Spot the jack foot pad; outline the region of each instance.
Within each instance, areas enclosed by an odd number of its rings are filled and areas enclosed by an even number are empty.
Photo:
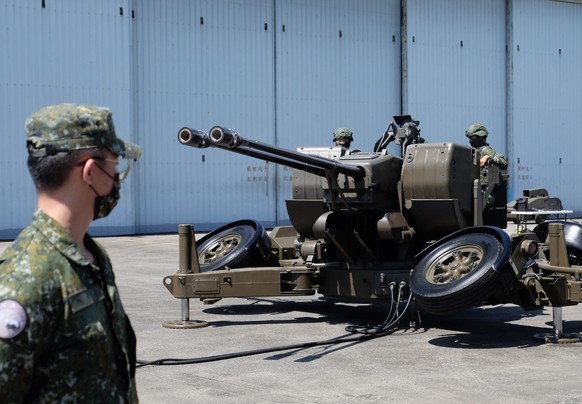
[[[172,320],[170,321],[166,321],[161,325],[165,328],[176,329],[191,329],[207,327],[208,323],[204,321],[194,320]]]
[[[538,342],[547,343],[555,343],[559,344],[570,343],[575,343],[582,342],[582,334],[576,333],[569,333],[556,335],[555,333],[542,333],[533,335],[533,339]]]

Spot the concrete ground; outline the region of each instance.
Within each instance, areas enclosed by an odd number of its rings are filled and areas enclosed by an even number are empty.
[[[208,327],[196,329],[170,329],[162,327],[162,322],[180,319],[181,302],[172,296],[162,284],[163,277],[175,273],[178,265],[178,235],[157,235],[105,238],[98,239],[108,250],[114,265],[122,299],[136,331],[138,340],[138,359],[149,361],[166,358],[203,358],[293,345],[294,348],[201,363],[169,366],[146,366],[137,369],[138,394],[142,403],[350,403],[493,403],[582,403],[582,384],[579,379],[582,357],[580,344],[543,344],[535,341],[532,335],[552,331],[552,309],[528,313],[513,305],[471,309],[456,316],[423,318],[420,329],[409,328],[381,338],[318,346],[302,346],[306,343],[353,336],[344,329],[348,324],[380,324],[387,315],[388,306],[339,303],[316,296],[294,298],[226,299],[209,306],[191,299],[190,318],[208,322]],[[564,332],[582,331],[582,305],[563,308]],[[2,242],[0,252],[10,243]]]

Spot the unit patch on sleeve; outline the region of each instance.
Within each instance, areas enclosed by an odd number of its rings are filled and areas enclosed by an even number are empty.
[[[27,316],[25,311],[21,304],[13,300],[4,300],[0,302],[0,339],[10,339],[16,337],[23,331],[27,324]]]

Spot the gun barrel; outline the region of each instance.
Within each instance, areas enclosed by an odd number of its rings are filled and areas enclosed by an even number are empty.
[[[320,176],[325,176],[325,172],[329,171],[346,175],[356,178],[360,178],[365,175],[364,171],[361,167],[339,163],[335,161],[316,156],[308,155],[298,152],[275,147],[261,142],[244,139],[237,132],[218,126],[214,126],[209,133],[209,142],[216,147],[224,148],[233,151],[285,165],[313,173]]]
[[[211,142],[210,142],[206,133],[200,130],[184,127],[179,130],[178,135],[178,139],[180,143],[193,147],[200,148],[205,148],[211,146]]]
[[[304,171],[312,173],[319,176],[325,177],[325,170],[307,163],[299,162],[284,157],[274,156],[271,154],[263,152],[259,150],[255,150],[242,146],[235,148],[231,148],[220,145],[220,144],[211,142],[206,133],[200,130],[194,129],[187,127],[182,127],[178,133],[178,139],[181,144],[197,148],[201,148],[214,147],[231,151],[240,154],[287,166]]]
[[[296,169],[308,172],[322,177],[326,177],[325,171],[323,168],[306,163],[297,161],[281,156],[275,156],[271,154],[263,152],[259,150],[255,150],[242,146],[235,148],[227,148],[216,146],[216,147],[247,156],[283,165]]]

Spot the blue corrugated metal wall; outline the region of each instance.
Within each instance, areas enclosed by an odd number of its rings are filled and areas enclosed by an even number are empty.
[[[177,131],[184,126],[208,131],[214,124],[232,128],[246,136],[272,144],[274,137],[273,0],[233,1],[144,0],[137,3],[137,59],[135,67],[138,96],[138,129],[145,151],[139,169],[140,196],[138,206],[138,228],[140,232],[174,231],[177,223],[196,223],[198,229],[207,229],[236,219],[253,217],[267,225],[273,225],[275,220],[273,168],[260,161],[211,149],[197,150],[178,144]]]
[[[515,190],[544,187],[554,196],[560,197],[566,208],[582,211],[582,189],[577,174],[581,171],[580,154],[582,147],[582,48],[582,5],[569,3],[539,0],[513,0],[513,32],[511,52],[513,67],[513,104],[511,110],[513,125],[510,150],[510,161]]]
[[[0,150],[0,175],[3,194],[0,198],[0,238],[11,238],[30,221],[36,202],[34,188],[26,167],[25,137],[23,128],[26,117],[41,106],[65,102],[87,103],[107,106],[113,110],[117,129],[121,137],[129,138],[131,133],[130,42],[130,17],[128,1],[105,2],[88,0],[72,0],[46,1],[44,8],[41,1],[10,0],[0,2],[0,121],[2,125],[2,146]],[[109,233],[133,233],[133,194],[129,190],[132,186],[131,178],[124,186],[122,201],[110,217],[95,222],[92,226],[94,235],[103,231]]]
[[[451,140],[465,143],[464,128],[477,119],[489,126],[492,144],[510,158],[511,187],[516,194],[529,187],[547,187],[551,193],[562,198],[567,207],[581,212],[580,190],[571,176],[580,168],[576,158],[581,105],[582,5],[544,0],[405,0],[368,0],[356,2],[347,0],[197,0],[111,0],[98,2],[83,0],[40,1],[6,0],[0,4],[0,114],[4,123],[0,156],[0,174],[4,195],[0,200],[0,238],[12,237],[28,222],[34,208],[34,193],[25,165],[23,124],[26,116],[42,105],[68,101],[105,105],[112,108],[119,134],[144,146],[145,153],[122,191],[122,202],[110,217],[93,224],[95,234],[171,231],[181,222],[195,223],[201,231],[238,218],[256,218],[268,226],[285,220],[284,199],[290,196],[290,172],[272,164],[210,149],[196,150],[179,145],[175,134],[184,125],[206,130],[217,124],[234,128],[244,136],[292,149],[302,145],[330,145],[333,128],[346,125],[355,131],[355,147],[368,151],[394,114],[410,113],[421,121],[422,135],[429,140]]]
[[[429,2],[422,0],[408,0],[407,5],[407,36],[406,40],[407,52],[408,89],[404,110],[420,120],[422,133],[428,141],[451,141],[466,144],[465,129],[475,121],[481,122],[488,127],[490,143],[501,152],[507,154],[505,145],[506,131],[505,113],[506,109],[506,79],[505,0],[441,0],[437,2]]]
[[[383,133],[393,114],[400,114],[400,9],[399,0],[369,0],[358,2],[347,0],[278,0],[276,4],[276,110],[276,141],[280,146],[291,149],[301,146],[332,146],[332,132],[338,127],[349,127],[354,133],[353,147],[366,151],[371,150],[375,142]],[[291,170],[279,169],[277,194],[278,198],[278,221],[288,220],[284,205],[285,199],[291,199]]]

